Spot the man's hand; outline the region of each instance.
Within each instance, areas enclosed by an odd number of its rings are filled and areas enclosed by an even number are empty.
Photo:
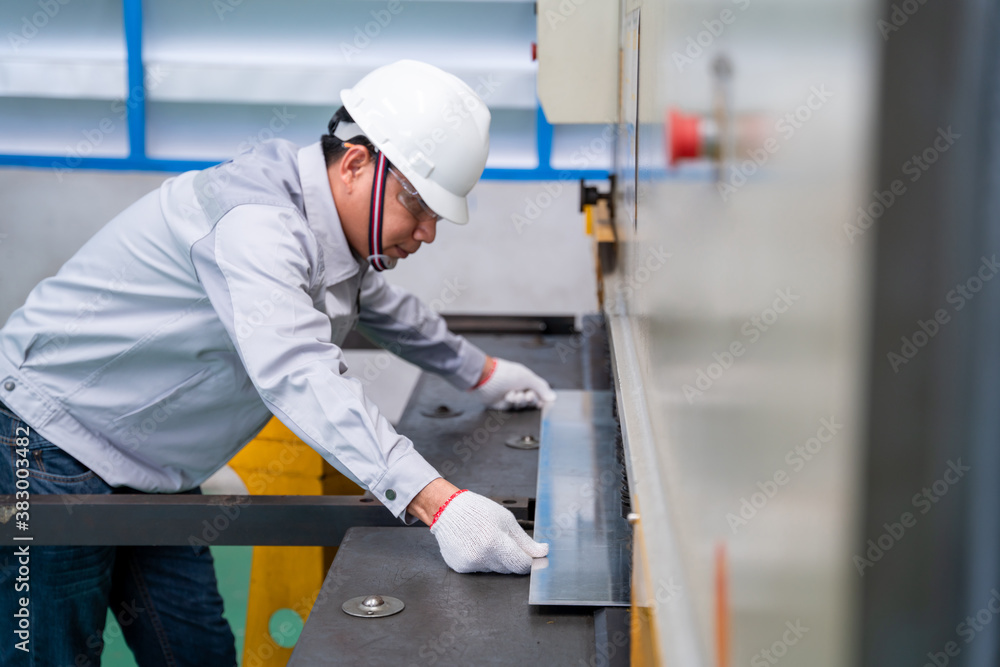
[[[556,395],[547,382],[522,364],[488,356],[479,382],[473,390],[481,401],[490,408],[501,410],[514,410],[528,408],[539,408],[556,400]]]
[[[530,571],[532,558],[545,557],[548,552],[548,545],[535,542],[518,524],[512,513],[498,504],[484,497],[466,490],[461,490],[442,478],[437,478],[421,490],[408,506],[408,511],[431,527],[431,532],[437,539],[444,560],[455,572],[492,572],[526,574]]]
[[[427,525],[431,526],[435,513],[455,492],[460,491],[457,487],[441,477],[435,479],[422,489],[413,499],[407,507],[407,511]]]
[[[431,533],[437,538],[443,559],[454,570],[459,573],[484,572],[527,574],[531,568],[532,559],[548,555],[548,545],[535,542],[520,526],[511,512],[493,501],[467,490],[460,490],[439,478],[439,481],[456,490],[438,509],[431,521]]]

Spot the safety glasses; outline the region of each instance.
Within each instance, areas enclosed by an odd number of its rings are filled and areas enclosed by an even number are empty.
[[[397,200],[419,221],[435,222],[441,219],[441,216],[435,213],[420,196],[414,186],[400,173],[395,168],[390,166],[389,172],[393,177],[401,186],[401,190],[397,195]]]

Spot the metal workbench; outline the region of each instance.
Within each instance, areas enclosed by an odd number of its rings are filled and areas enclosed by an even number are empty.
[[[529,577],[493,574],[458,574],[448,568],[440,556],[436,540],[428,531],[399,528],[354,528],[347,532],[288,665],[310,667],[317,665],[383,666],[436,665],[591,665],[596,652],[594,610],[575,607],[541,608],[528,606]],[[375,593],[400,598],[406,606],[401,613],[382,618],[357,618],[342,612],[341,605],[351,598]]]
[[[0,538],[32,539],[32,544],[189,545],[200,534],[210,544],[342,545],[295,648],[291,665],[456,665],[525,664],[618,666],[628,662],[627,604],[628,544],[610,525],[623,519],[618,489],[620,472],[609,456],[614,453],[609,371],[603,326],[593,321],[584,322],[584,335],[529,319],[519,328],[498,333],[462,331],[489,354],[524,363],[585,409],[558,411],[561,426],[547,432],[571,434],[562,438],[572,445],[592,434],[602,447],[567,447],[558,467],[566,475],[557,486],[565,490],[581,482],[586,493],[562,497],[570,503],[560,507],[549,490],[540,499],[539,531],[547,531],[546,542],[561,534],[566,544],[547,560],[549,581],[540,604],[529,605],[529,576],[458,574],[446,567],[433,536],[423,527],[404,527],[371,496],[217,496],[119,493],[103,496],[37,496],[32,499],[33,529],[30,538],[18,536],[12,523],[13,497],[0,495]],[[531,531],[539,473],[539,450],[510,447],[508,441],[543,435],[540,411],[500,412],[485,410],[471,394],[457,390],[435,376],[422,375],[397,427],[449,481],[503,503]],[[407,608],[395,616],[376,619],[347,617],[340,605],[349,598],[370,593],[401,597]],[[615,591],[616,601],[603,606],[591,588],[576,585],[605,560],[618,583],[599,584],[595,589]],[[560,563],[576,563],[587,548],[587,567],[576,567],[569,578],[551,576]],[[598,543],[620,545],[606,560],[593,556]],[[582,473],[585,468],[604,475],[592,485]],[[586,504],[595,498],[610,501],[601,508]],[[216,526],[211,535],[202,535],[204,526]],[[546,529],[545,516],[557,521]],[[550,599],[566,606],[546,606]]]
[[[537,665],[628,665],[627,610],[620,607],[529,605],[530,576],[455,573],[443,562],[435,539],[426,529],[361,527],[348,530],[294,651],[289,665]],[[437,377],[424,374],[419,381],[397,429],[412,439],[423,456],[454,484],[499,500],[507,499],[521,505],[527,497],[529,516],[533,516],[538,474],[538,449],[513,449],[505,443],[522,436],[541,437],[541,412],[535,411],[504,413],[485,411],[471,395],[457,391]],[[603,328],[590,326],[586,336],[568,334],[465,334],[489,354],[525,363],[558,390],[607,390],[610,386]],[[351,598],[376,594],[397,597],[406,605],[401,613],[382,618],[359,618],[345,614],[340,605]]]

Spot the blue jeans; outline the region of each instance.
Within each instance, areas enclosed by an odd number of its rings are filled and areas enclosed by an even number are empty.
[[[236,665],[234,637],[223,615],[223,603],[218,591],[212,558],[208,547],[27,546],[27,557],[19,546],[0,545],[0,665],[7,667],[98,667],[103,646],[103,635],[108,609],[117,619],[139,666],[194,666],[229,667]],[[0,495],[15,495],[18,448],[27,436],[27,478],[29,495],[140,493],[131,489],[110,487],[91,470],[35,432],[8,409],[0,403]],[[20,609],[20,598],[26,598],[30,622],[29,651],[19,650],[15,613]],[[74,504],[66,503],[66,511],[73,513]],[[27,577],[21,566],[27,561]]]

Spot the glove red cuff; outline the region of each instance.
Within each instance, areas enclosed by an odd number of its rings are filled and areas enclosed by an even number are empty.
[[[456,492],[449,497],[447,501],[441,505],[434,515],[430,527],[432,527],[449,504],[453,500],[459,495],[469,490],[467,489],[463,489]]]
[[[497,366],[497,362],[495,358],[492,358],[490,368],[485,377],[484,377],[475,385],[474,385],[473,389],[477,389],[487,383],[493,375],[495,371]]]

